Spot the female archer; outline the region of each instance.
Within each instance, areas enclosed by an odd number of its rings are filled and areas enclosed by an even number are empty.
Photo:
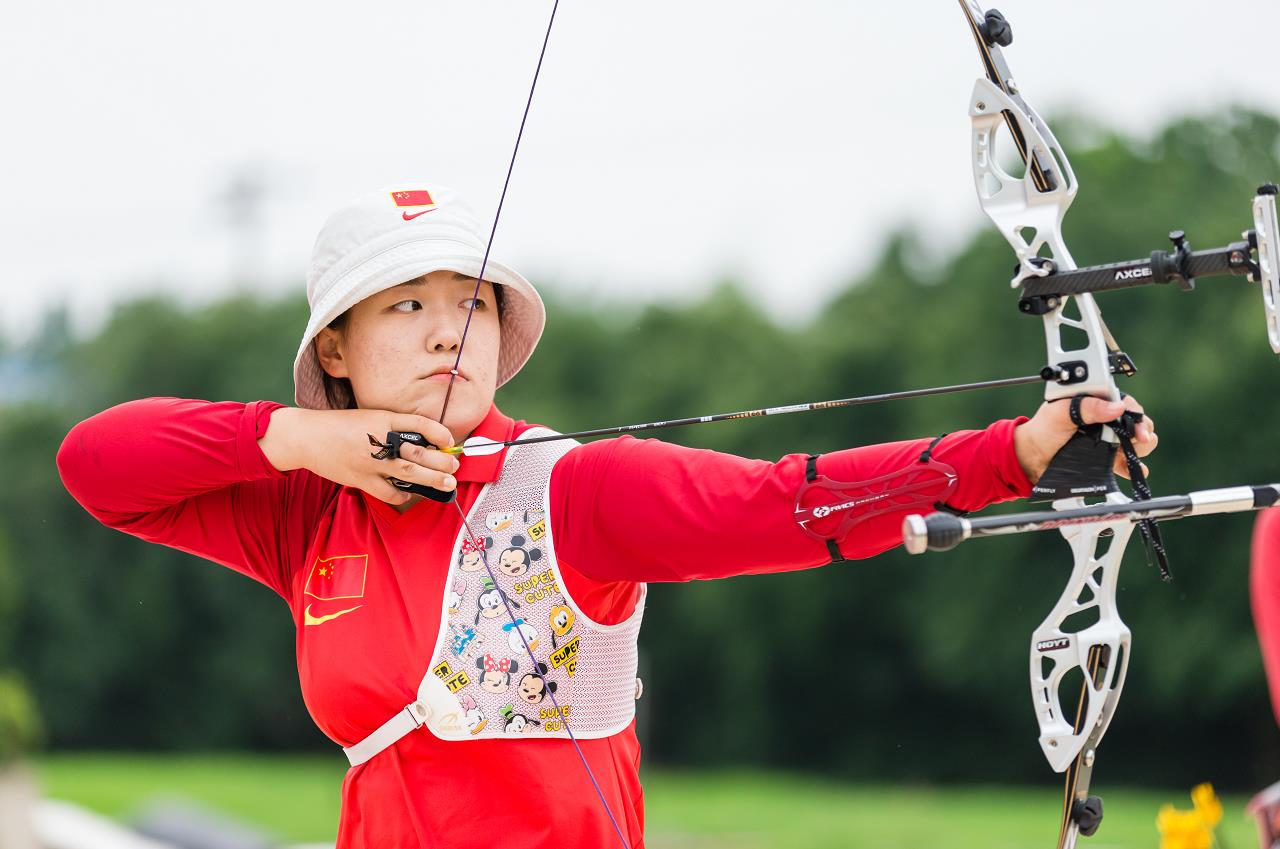
[[[504,415],[493,395],[529,361],[545,323],[544,307],[534,287],[510,267],[487,257],[481,226],[463,202],[447,188],[413,184],[359,198],[329,217],[316,241],[307,285],[311,315],[294,364],[296,407],[153,397],[113,407],[75,426],[58,452],[58,465],[67,488],[90,513],[110,527],[218,562],[270,587],[288,603],[297,631],[297,659],[303,696],[317,724],[353,763],[342,785],[338,846],[348,849],[502,844],[525,847],[643,846],[643,812],[635,718],[637,640],[648,583],[806,569],[873,555],[899,544],[902,517],[925,506],[920,493],[962,512],[1025,495],[1076,429],[1067,401],[1042,405],[1033,417],[998,421],[982,430],[842,450],[815,458],[795,453],[772,463],[629,437],[592,442],[528,441],[554,432]],[[1075,405],[1076,420],[1108,423],[1139,404],[1088,398]],[[798,495],[825,485],[841,496],[797,522]],[[1143,456],[1156,447],[1150,419],[1137,424],[1135,446]],[[452,454],[467,441],[514,444],[479,454]],[[862,522],[844,521],[863,502],[881,505]],[[392,440],[399,433],[419,433],[427,445]],[[922,490],[916,475],[924,467],[936,476]]]

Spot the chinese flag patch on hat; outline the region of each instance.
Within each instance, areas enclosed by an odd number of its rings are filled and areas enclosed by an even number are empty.
[[[424,190],[404,190],[392,192],[391,196],[397,207],[434,207],[435,203],[428,191]]]
[[[391,196],[397,208],[407,208],[401,213],[404,221],[410,221],[435,209],[436,205],[428,190],[402,190],[392,192]],[[412,213],[407,209],[413,209]]]

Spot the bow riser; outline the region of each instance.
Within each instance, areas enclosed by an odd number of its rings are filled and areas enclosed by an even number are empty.
[[[1040,732],[1039,742],[1053,770],[1063,773],[1088,745],[1096,745],[1109,723],[1122,688],[1130,653],[1130,629],[1121,621],[1115,602],[1118,578],[1124,551],[1135,526],[1126,520],[1106,524],[1078,525],[1061,529],[1074,554],[1074,570],[1056,605],[1031,636],[1030,667],[1031,692]],[[1078,668],[1084,681],[1084,704],[1076,717],[1064,710],[1061,689],[1066,676]],[[1084,506],[1082,498],[1055,502],[1055,510]],[[1068,621],[1079,614],[1094,619],[1086,627],[1074,626]],[[1130,501],[1122,493],[1111,493],[1107,502],[1118,504]],[[1096,652],[1100,652],[1100,666],[1090,668]]]
[[[1073,572],[1055,607],[1031,636],[1030,683],[1043,752],[1054,771],[1064,772],[1078,759],[1087,741],[1101,739],[1115,709],[1128,661],[1130,633],[1115,608],[1115,588],[1125,548],[1134,528],[1130,523],[1118,522],[1108,526],[1066,527],[1061,530],[1074,555]],[[1062,236],[1062,223],[1079,187],[1070,162],[1048,126],[1020,96],[1016,99],[987,78],[976,80],[970,102],[974,180],[982,208],[1013,249],[1019,265],[1011,284],[1016,289],[1029,277],[1043,274],[1037,260],[1047,259],[1063,271],[1077,268]],[[1094,297],[1087,293],[1074,296],[1078,317],[1067,316],[1068,297],[1043,316],[1048,364],[1059,377],[1046,383],[1045,398],[1049,401],[1085,394],[1115,399],[1121,397],[1112,375],[1110,353],[1114,347]],[[1029,165],[1021,177],[1012,176],[999,163],[995,142],[1002,126],[1010,128],[1010,136],[1021,139],[1024,162],[1055,162],[1051,186]],[[1061,687],[1069,672],[1079,669],[1084,681],[1077,717],[1068,716],[1062,705]],[[1096,613],[1096,621],[1085,629],[1067,630],[1071,616]],[[1085,506],[1082,498],[1054,501],[1054,510]],[[1071,347],[1066,340],[1073,335],[1084,335],[1084,347]],[[1106,498],[1110,504],[1129,500],[1116,491]],[[1114,442],[1115,434],[1108,429],[1102,437]],[[1091,669],[1091,658],[1100,664]]]

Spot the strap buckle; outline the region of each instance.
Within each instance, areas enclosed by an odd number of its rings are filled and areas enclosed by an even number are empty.
[[[431,710],[429,706],[420,700],[416,700],[405,706],[404,710],[409,716],[414,725],[415,729],[423,726],[431,716]]]

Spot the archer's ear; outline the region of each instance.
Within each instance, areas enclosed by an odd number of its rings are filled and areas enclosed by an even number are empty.
[[[328,327],[322,327],[313,342],[317,358],[322,369],[329,375],[336,378],[349,378],[349,373],[342,353],[345,341],[341,331]]]

